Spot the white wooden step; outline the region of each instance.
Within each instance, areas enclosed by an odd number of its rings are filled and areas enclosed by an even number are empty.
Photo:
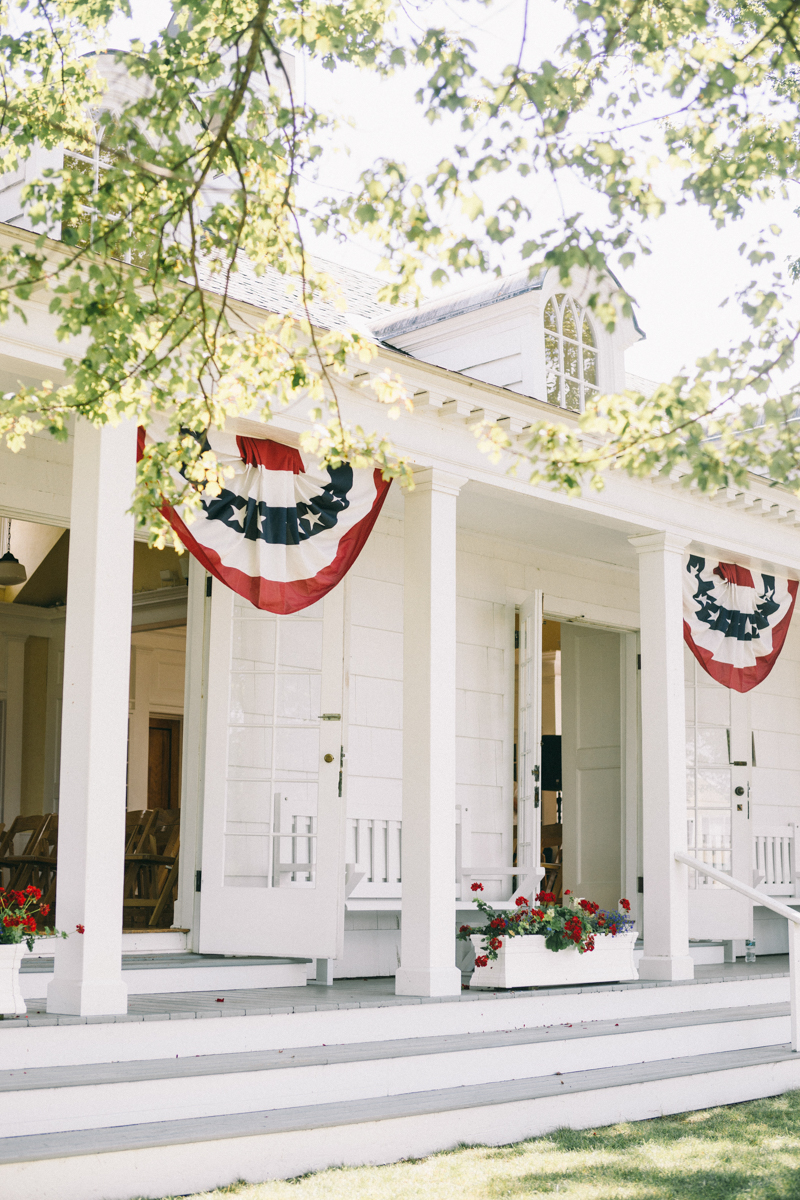
[[[0,1072],[0,1129],[5,1137],[93,1128],[97,1124],[126,1126],[158,1120],[195,1119],[270,1109],[287,1109],[322,1103],[344,1103],[407,1093],[491,1083],[660,1060],[680,1049],[684,1056],[776,1045],[789,1039],[789,1004],[776,1004],[689,1014],[569,1024],[551,1027],[361,1043],[353,1045],[302,1047],[178,1058]]]
[[[261,991],[191,993],[132,997],[129,1015],[115,1018],[38,1016],[24,1021],[0,1020],[0,1064],[7,1069],[76,1065],[277,1049],[289,1046],[317,1046],[509,1030],[579,1022],[589,1013],[594,1021],[695,1013],[789,1001],[788,970],[780,973],[728,980],[701,980],[677,984],[644,982],[632,985],[597,985],[588,989],[566,988],[507,994],[465,992],[456,998],[426,999],[393,996],[391,981],[368,981],[370,986],[343,981],[329,988],[314,985]]]
[[[130,995],[162,994],[171,992],[208,991],[305,986],[308,959],[258,957],[236,958],[219,955],[204,955],[183,951],[166,950],[160,953],[126,953],[122,955],[123,979]],[[25,1001],[44,996],[53,977],[53,958],[34,955],[23,958],[20,976],[20,987]]]
[[[334,1165],[389,1162],[407,1156],[419,1157],[463,1143],[505,1144],[564,1126],[579,1128],[646,1118],[782,1093],[800,1084],[800,1057],[784,1045],[690,1056],[524,1079],[427,1090],[383,1097],[212,1117],[150,1122],[136,1125],[6,1138],[0,1141],[0,1195],[29,1200],[126,1200],[205,1190],[235,1182],[290,1177]]]

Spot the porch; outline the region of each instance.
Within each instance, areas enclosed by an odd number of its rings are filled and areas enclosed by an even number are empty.
[[[130,996],[128,1014],[90,1017],[48,1015],[44,1001],[31,1002],[29,1015],[0,1023],[3,1070],[0,1074],[0,1190],[34,1200],[116,1200],[221,1186],[235,1181],[290,1177],[330,1165],[390,1161],[464,1143],[501,1144],[565,1125],[576,1129],[772,1095],[800,1085],[800,1061],[789,1049],[789,966],[785,956],[763,957],[757,962],[698,966],[693,981],[640,981],[583,988],[538,989],[499,994],[466,991],[451,997],[396,996],[393,977],[281,988]]]

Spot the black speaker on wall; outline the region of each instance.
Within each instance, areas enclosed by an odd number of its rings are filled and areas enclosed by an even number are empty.
[[[562,786],[561,735],[543,735],[541,741],[541,787],[543,791],[561,792]]]

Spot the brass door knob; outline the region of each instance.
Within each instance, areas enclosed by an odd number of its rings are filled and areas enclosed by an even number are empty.
[[[738,786],[734,789],[735,795],[740,796],[744,795],[744,786]]]
[[[324,761],[327,763],[332,763],[334,760],[334,756],[330,753],[326,753],[324,756]]]

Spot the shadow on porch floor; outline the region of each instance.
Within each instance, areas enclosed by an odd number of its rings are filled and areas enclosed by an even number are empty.
[[[734,963],[696,966],[694,981],[666,982],[646,980],[592,985],[584,988],[574,986],[496,992],[465,990],[458,997],[420,998],[394,995],[394,977],[336,980],[330,987],[310,981],[306,986],[210,992],[165,993],[129,996],[127,1015],[103,1017],[58,1016],[46,1013],[45,999],[28,1000],[28,1015],[0,1020],[0,1032],[21,1027],[191,1019],[411,1005],[445,1003],[464,1003],[531,996],[532,991],[544,995],[587,993],[681,986],[719,981],[726,982],[784,977],[789,975],[788,955],[762,956],[753,965],[740,960]]]

